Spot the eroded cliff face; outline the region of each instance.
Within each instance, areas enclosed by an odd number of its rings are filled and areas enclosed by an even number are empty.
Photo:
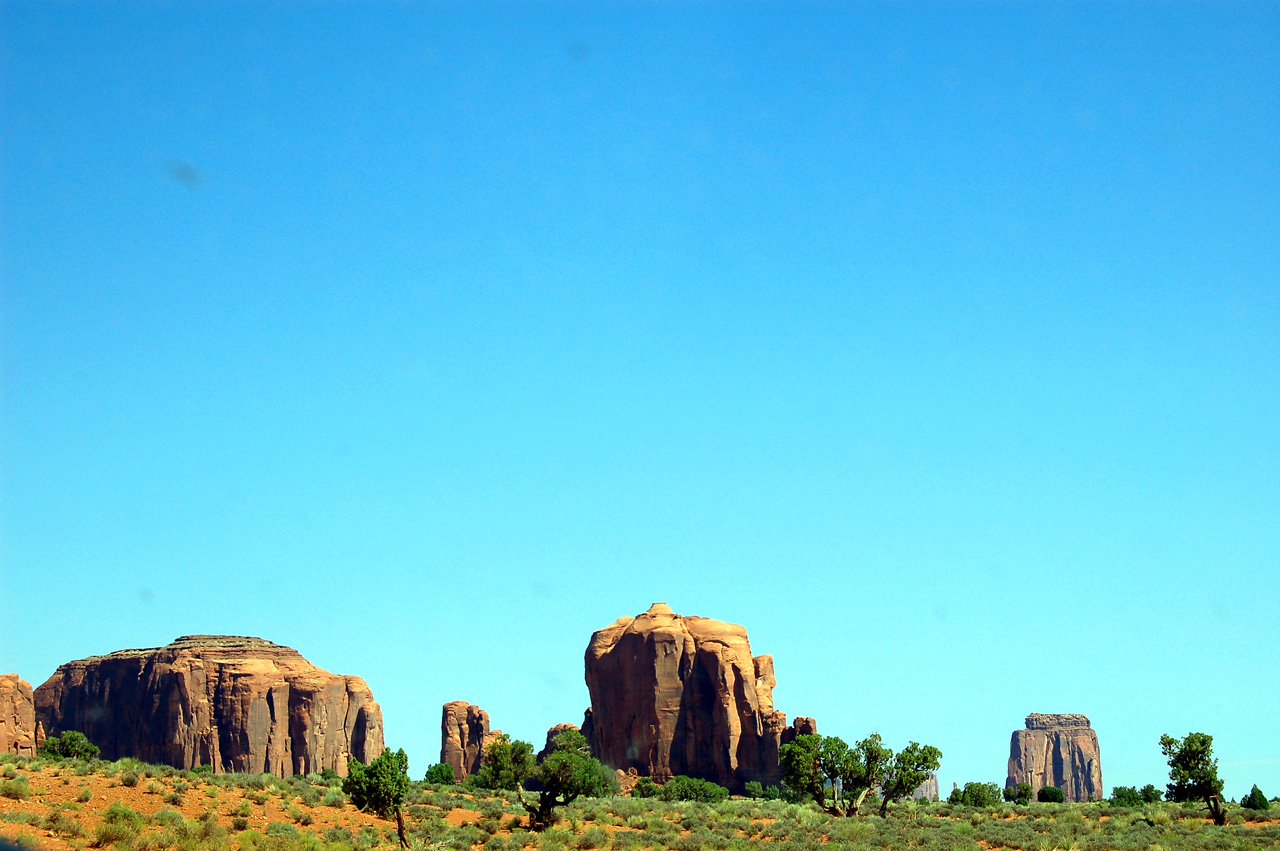
[[[36,722],[33,691],[31,685],[14,674],[0,674],[0,752],[33,757],[43,738],[43,731]]]
[[[183,768],[209,764],[217,772],[269,772],[282,777],[330,769],[345,777],[351,758],[368,763],[384,750],[381,711],[366,683],[358,677],[331,674],[311,664],[295,650],[257,638],[233,636],[185,636],[162,648],[126,650],[67,663],[34,692],[36,716],[50,734],[78,729],[101,748],[104,760],[128,756]]]
[[[1086,716],[1077,714],[1045,714],[1033,713],[1025,718],[1025,729],[1014,731],[1012,735],[1006,786],[1021,783],[1030,783],[1033,793],[1046,786],[1054,786],[1062,790],[1067,801],[1076,802],[1102,799],[1104,795],[1097,735]]]
[[[489,713],[479,707],[463,701],[454,701],[444,704],[442,711],[442,742],[440,762],[452,766],[457,782],[461,782],[463,778],[478,771],[481,764],[485,747],[502,734],[501,730],[490,731]]]
[[[592,702],[582,728],[598,759],[617,770],[634,769],[661,782],[680,774],[710,779],[737,792],[752,779],[769,786],[782,780],[777,751],[788,730],[785,713],[774,709],[772,691],[776,683],[772,656],[752,656],[745,627],[706,618],[677,616],[665,603],[657,603],[638,617],[624,617],[593,634],[585,655],[586,679]]]

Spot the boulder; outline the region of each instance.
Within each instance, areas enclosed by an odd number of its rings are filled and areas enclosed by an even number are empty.
[[[0,752],[33,757],[43,738],[43,728],[39,726],[36,719],[32,685],[13,674],[0,674]]]
[[[782,779],[777,750],[788,730],[785,714],[774,709],[772,691],[776,683],[772,656],[753,656],[745,627],[706,618],[676,615],[666,603],[656,603],[642,615],[621,618],[593,634],[585,654],[585,674],[591,700],[582,728],[597,758],[615,770],[635,770],[662,783],[678,774],[708,779],[739,793],[748,780],[776,786]]]
[[[1086,716],[1077,714],[1043,714],[1033,713],[1025,718],[1025,729],[1015,730],[1012,734],[1006,786],[1022,783],[1029,783],[1034,793],[1046,786],[1055,786],[1063,791],[1066,801],[1077,802],[1102,799],[1104,795],[1098,739]]]
[[[453,767],[456,782],[461,782],[463,778],[478,771],[483,759],[484,748],[503,734],[500,730],[491,731],[488,712],[465,701],[453,701],[443,705],[441,726],[442,738],[440,762]]]
[[[162,648],[125,650],[66,663],[34,692],[36,716],[50,734],[77,729],[101,748],[101,758],[113,760],[128,756],[185,769],[209,764],[215,772],[269,772],[283,777],[330,769],[345,777],[350,759],[370,763],[384,749],[381,711],[366,683],[358,677],[331,674],[310,663],[295,650],[258,638],[234,636],[185,636]]]

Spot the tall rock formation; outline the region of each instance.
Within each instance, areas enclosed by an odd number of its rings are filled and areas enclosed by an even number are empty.
[[[461,782],[463,778],[478,771],[483,759],[484,748],[502,734],[501,730],[490,731],[490,722],[488,713],[479,707],[463,701],[453,701],[443,705],[441,726],[442,738],[440,762],[453,767],[456,782]]]
[[[232,636],[185,636],[162,648],[126,650],[65,663],[34,694],[37,717],[50,734],[78,729],[101,748],[104,760],[128,756],[182,768],[209,765],[217,772],[269,772],[283,777],[330,769],[345,777],[351,758],[367,763],[383,751],[382,715],[368,687],[360,677],[334,675],[315,667],[296,651],[259,638]]]
[[[617,770],[634,769],[661,782],[680,774],[708,779],[738,792],[752,779],[769,786],[782,780],[777,751],[788,730],[785,713],[774,710],[772,692],[775,682],[772,656],[752,656],[745,627],[705,618],[677,616],[666,603],[656,603],[636,618],[624,617],[593,634],[585,655],[585,674],[591,700],[582,729],[598,759]]]
[[[930,772],[923,784],[912,792],[911,798],[918,800],[936,801],[939,797],[939,786],[936,774]]]
[[[544,747],[536,754],[536,759],[540,762],[551,753],[554,739],[562,733],[571,730],[580,732],[580,728],[576,725],[568,722],[556,724],[547,731]]]
[[[1087,717],[1079,714],[1044,714],[1032,713],[1025,718],[1025,729],[1015,730],[1012,734],[1006,786],[1021,783],[1030,784],[1034,793],[1046,786],[1054,786],[1062,790],[1068,803],[1098,800],[1104,797],[1098,738]]]
[[[43,731],[36,722],[33,692],[31,685],[14,674],[0,674],[0,752],[28,756],[34,756],[43,738]]]

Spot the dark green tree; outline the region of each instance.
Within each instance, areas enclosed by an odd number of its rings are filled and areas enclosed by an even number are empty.
[[[1262,793],[1256,784],[1253,785],[1250,793],[1240,800],[1243,807],[1257,811],[1262,811],[1269,810],[1270,806],[1270,802],[1263,792]]]
[[[881,817],[887,816],[888,807],[891,802],[908,797],[927,779],[930,773],[938,770],[942,754],[940,750],[933,746],[910,742],[906,748],[894,755],[885,770],[882,786],[883,797],[880,812]]]
[[[730,794],[728,789],[713,782],[702,779],[678,775],[661,786],[659,798],[665,801],[693,801],[711,804],[719,803],[727,799]]]
[[[1161,736],[1160,745],[1170,767],[1170,781],[1166,790],[1166,797],[1172,801],[1203,800],[1215,825],[1225,825],[1226,813],[1222,806],[1221,796],[1223,785],[1217,774],[1217,762],[1212,753],[1212,735],[1193,731],[1180,740],[1166,734]]]
[[[1008,802],[1012,802],[1022,805],[1028,804],[1032,796],[1032,789],[1029,783],[1022,782],[1014,784],[1007,785],[1002,792],[1003,799]]]
[[[992,807],[997,805],[1001,802],[1002,793],[998,785],[994,783],[967,782],[963,789],[955,788],[948,799],[949,803],[973,807]],[[1013,791],[1016,795],[1016,787],[1009,787],[1006,792]]]
[[[791,742],[781,746],[779,750],[779,760],[786,786],[805,797],[817,799],[822,793],[822,776],[818,763],[818,745],[822,737],[815,734],[799,735]]]
[[[818,803],[821,808],[834,816],[857,815],[869,792],[881,785],[894,752],[883,746],[880,734],[873,733],[850,748],[841,738],[816,735],[802,735],[780,749],[780,761],[787,787]]]
[[[1118,786],[1113,788],[1113,792],[1109,803],[1116,806],[1131,807],[1137,807],[1142,806],[1144,802],[1141,794],[1137,788],[1130,786]]]
[[[59,736],[48,736],[38,749],[38,755],[58,759],[67,758],[85,760],[96,759],[101,750],[89,740],[85,734],[79,731],[71,730],[63,733]]]
[[[424,778],[423,783],[441,785],[449,785],[457,783],[453,767],[444,763],[439,763],[429,767]]]
[[[531,827],[536,830],[542,830],[554,824],[556,808],[565,806],[580,797],[601,797],[613,791],[601,764],[592,756],[586,738],[578,730],[565,730],[552,740],[552,749],[535,768],[529,778],[539,786],[536,799],[528,799],[520,788],[520,801],[530,815]]]
[[[1139,791],[1143,804],[1149,804],[1158,803],[1162,798],[1161,792],[1152,784],[1147,784]]]
[[[403,748],[394,752],[387,749],[366,766],[354,759],[348,766],[348,775],[343,782],[342,791],[348,795],[355,806],[361,810],[372,812],[384,817],[397,813],[409,789],[408,760]]]
[[[477,772],[466,777],[463,782],[468,787],[481,789],[518,791],[534,772],[536,765],[532,744],[524,741],[511,739],[509,735],[501,734],[485,748],[480,767]]]
[[[1065,803],[1065,794],[1060,788],[1052,786],[1044,786],[1036,794],[1037,801],[1043,803]]]

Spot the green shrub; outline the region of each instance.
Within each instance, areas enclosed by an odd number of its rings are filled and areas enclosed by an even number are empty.
[[[20,777],[13,779],[7,779],[0,782],[0,797],[16,800],[27,800],[31,795],[31,790],[25,779]]]
[[[109,846],[118,842],[129,843],[137,836],[139,829],[131,824],[102,821],[97,826],[91,846],[99,848]]]
[[[139,781],[139,777],[137,773],[133,771],[126,771],[121,774],[120,779],[121,785],[131,788],[136,787]]]
[[[575,847],[587,851],[591,849],[598,849],[609,845],[609,833],[597,825],[592,825],[584,830],[575,843]]]
[[[72,730],[64,732],[59,736],[48,736],[38,749],[39,755],[57,760],[66,758],[84,760],[92,760],[98,757],[100,750],[96,745],[92,744],[84,733]]]
[[[423,782],[428,784],[441,785],[451,785],[457,782],[453,769],[450,765],[442,763],[438,763],[429,767],[424,778]]]
[[[271,822],[266,826],[265,833],[268,836],[285,836],[294,837],[298,836],[298,831],[293,825],[286,822]]]
[[[729,797],[729,790],[722,786],[702,779],[680,775],[673,778],[662,786],[659,796],[663,801],[693,801],[711,804],[722,802]]]
[[[660,793],[661,787],[653,781],[651,777],[641,776],[637,781],[631,793],[632,797],[645,799],[650,798],[657,798]]]
[[[40,823],[41,829],[51,831],[66,837],[77,837],[83,835],[84,829],[80,822],[67,816],[60,808],[47,813]]]
[[[1037,791],[1037,801],[1043,803],[1065,803],[1065,796],[1062,790],[1056,787],[1050,786],[1046,786]]]
[[[346,797],[340,789],[332,788],[324,794],[320,804],[329,807],[333,807],[341,809],[346,803]]]

